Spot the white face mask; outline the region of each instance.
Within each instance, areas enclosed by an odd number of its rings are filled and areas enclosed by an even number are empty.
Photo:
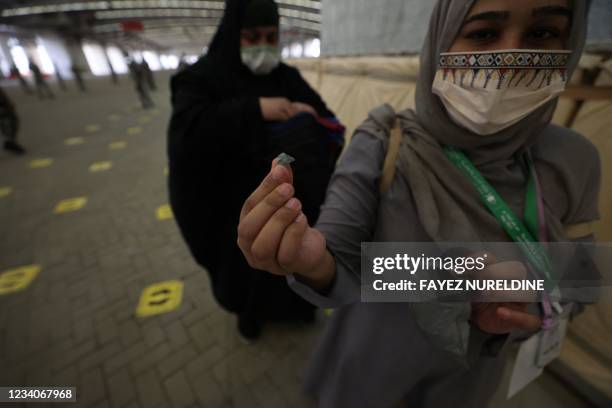
[[[534,111],[559,95],[565,88],[567,80],[567,64],[572,51],[510,50],[501,51],[449,53],[441,53],[439,66],[432,88],[433,93],[439,96],[451,119],[457,124],[480,135],[490,135],[512,126]]]
[[[273,71],[280,63],[280,55],[278,47],[274,46],[265,45],[263,46],[250,46],[241,48],[241,57],[243,64],[247,66],[255,75],[266,75]]]

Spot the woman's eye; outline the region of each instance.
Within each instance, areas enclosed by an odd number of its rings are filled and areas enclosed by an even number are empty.
[[[545,41],[551,39],[556,39],[560,37],[560,33],[558,30],[549,28],[544,28],[538,29],[533,30],[528,34],[528,38],[532,40],[541,41]]]
[[[253,43],[255,39],[253,34],[242,34],[241,37],[243,40],[249,43]]]
[[[478,42],[486,42],[494,40],[498,38],[499,34],[497,30],[489,29],[482,29],[480,30],[472,31],[465,36],[467,39]]]

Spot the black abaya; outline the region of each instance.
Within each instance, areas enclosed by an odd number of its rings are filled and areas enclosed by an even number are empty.
[[[240,61],[239,29],[241,14],[246,1],[228,0],[223,20],[206,56],[190,67],[177,74],[171,81],[173,111],[169,129],[168,148],[170,201],[181,231],[196,261],[209,272],[215,297],[225,309],[240,314],[248,313],[260,319],[282,319],[306,316],[313,307],[292,292],[283,278],[250,268],[236,244],[236,232],[242,204],[259,183],[268,169],[260,169],[253,160],[260,152],[265,131],[265,124],[259,104],[259,97],[285,97],[291,101],[310,104],[321,117],[333,117],[317,93],[311,89],[296,69],[281,63],[270,75],[258,76],[251,73]]]

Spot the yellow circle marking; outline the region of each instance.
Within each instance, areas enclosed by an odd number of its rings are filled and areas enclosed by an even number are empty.
[[[84,139],[81,137],[72,137],[74,138],[69,138],[64,140],[65,145],[71,146],[83,144],[84,143]]]
[[[123,141],[117,141],[109,144],[109,149],[112,150],[118,150],[125,149],[127,146],[127,142]]]
[[[130,135],[134,135],[142,133],[142,128],[140,127],[129,127],[127,130],[127,134]]]
[[[36,159],[31,161],[29,165],[31,166],[29,167],[35,169],[48,167],[53,163],[53,159],[47,158],[43,158],[39,159]]]
[[[54,213],[59,214],[77,211],[81,209],[86,205],[88,201],[86,197],[77,197],[63,200],[58,203],[54,209]]]
[[[160,221],[168,220],[169,219],[173,219],[173,213],[171,208],[170,205],[166,204],[159,207],[156,211],[156,218]]]
[[[90,133],[94,133],[99,131],[101,128],[101,126],[96,124],[90,124],[92,125],[87,125],[85,128],[86,132]]]
[[[0,274],[0,295],[3,295],[20,291],[27,288],[37,276],[41,269],[40,265],[32,265],[24,266],[5,271]]]
[[[170,312],[177,309],[182,304],[183,284],[181,281],[174,280],[157,283],[146,287],[143,291],[136,309],[136,316],[141,318]]]
[[[101,162],[94,163],[89,167],[89,171],[93,173],[107,171],[111,169],[113,165],[112,162],[108,161],[105,161]]]
[[[11,194],[12,190],[12,188],[8,187],[0,187],[0,198],[2,198],[7,196]]]

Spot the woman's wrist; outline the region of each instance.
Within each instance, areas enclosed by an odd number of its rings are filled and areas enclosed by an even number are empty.
[[[306,274],[294,274],[297,280],[309,286],[320,293],[324,293],[328,292],[335,278],[336,270],[335,260],[330,252],[326,250],[323,258],[320,264],[311,271]]]

